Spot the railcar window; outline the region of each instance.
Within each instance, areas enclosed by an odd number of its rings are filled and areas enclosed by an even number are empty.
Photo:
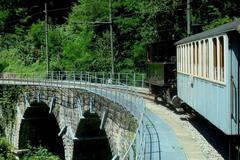
[[[186,43],[185,53],[186,63],[185,61],[186,65],[186,73],[188,73],[188,45]]]
[[[199,45],[197,41],[196,44],[196,75],[199,75]]]
[[[195,43],[193,43],[193,75],[195,75],[195,64],[196,66],[195,61]]]
[[[192,45],[190,42],[189,47],[189,73],[192,74]]]
[[[217,80],[218,75],[217,66],[217,39],[215,38],[213,38],[213,76],[214,80]]]
[[[179,71],[179,47],[177,47],[177,53],[176,51],[177,55],[177,71]]]
[[[178,68],[179,64],[179,55],[178,57],[179,51],[178,53],[179,49],[177,45],[176,50],[177,63],[176,61],[177,67],[177,71],[179,71],[179,66]]]
[[[189,44],[187,44],[187,53],[186,51],[187,55],[187,73],[189,73],[189,62],[190,64],[189,59]]]
[[[177,63],[177,71],[179,71],[179,51],[178,53],[179,49],[177,45],[176,49],[176,53],[177,61],[176,65]]]
[[[184,44],[182,47],[182,72],[184,72]]]
[[[221,37],[219,38],[220,46],[220,81],[224,81],[224,42],[223,37]]]
[[[179,60],[179,71],[181,71],[181,46],[179,46],[178,54]]]
[[[201,49],[200,47],[201,52],[200,55],[201,53],[200,58],[200,60],[201,64],[200,62],[201,74],[202,78],[204,75],[204,53],[205,55],[203,48],[203,41],[201,41]]]
[[[181,60],[181,72],[183,72],[183,51],[182,53],[183,49],[183,46],[181,44],[181,52],[180,50],[181,54],[180,52]]]
[[[187,55],[186,57],[186,48],[187,48],[185,44],[184,46],[183,57],[184,61],[184,65],[183,72],[186,73],[187,67],[186,68],[187,64],[186,61],[187,63],[186,59]]]
[[[207,39],[205,42],[206,46],[205,44],[206,48],[205,46],[206,58],[206,78],[209,78],[209,44]]]
[[[203,41],[203,77],[206,78],[206,50],[205,47],[206,49],[206,44],[204,40]]]
[[[177,51],[178,55],[177,54],[178,57],[178,71],[181,71],[181,48],[182,47],[178,46],[178,53]]]
[[[178,64],[177,67],[178,71],[182,72],[187,74],[194,75],[208,79],[210,78],[210,73],[213,73],[213,80],[215,81],[224,82],[224,73],[225,75],[224,66],[224,48],[225,50],[224,42],[224,38],[222,35],[221,37],[217,37],[210,39],[202,40],[193,42],[186,44],[181,45],[177,47],[177,53],[178,58],[177,60]],[[212,65],[212,67],[209,66]],[[211,69],[212,71],[209,70]]]
[[[188,45],[185,45],[185,73],[188,73]]]
[[[186,50],[187,52],[187,47],[188,46],[184,45],[184,73],[187,73],[187,53]]]
[[[180,50],[181,54],[180,52],[181,60],[181,72],[183,72],[183,54],[182,49],[183,51],[183,46],[181,46],[181,52]]]
[[[184,72],[184,44],[182,47],[182,54],[181,52],[182,56],[182,72]]]

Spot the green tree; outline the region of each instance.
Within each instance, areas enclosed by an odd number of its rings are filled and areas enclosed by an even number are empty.
[[[217,19],[213,21],[211,21],[213,22],[208,25],[204,26],[204,28],[202,29],[207,30],[212,29],[223,24],[229,23],[230,22],[234,20],[232,19],[231,18],[227,16],[227,17]]]
[[[113,0],[112,5],[114,52],[114,58],[115,72],[136,72],[145,70],[145,45],[163,40],[169,40],[173,39],[178,40],[186,36],[186,0],[160,0],[156,1],[144,0]],[[109,7],[108,0],[78,0],[74,4],[64,24],[59,25],[50,23],[48,35],[49,39],[48,43],[49,53],[50,70],[60,71],[63,70],[73,70],[78,71],[82,70],[95,71],[110,71],[111,64],[109,24],[105,23],[93,23],[96,22],[109,22]],[[26,4],[31,3],[25,0],[22,1],[14,0],[9,1],[3,0],[0,3],[0,30],[5,33],[0,35],[0,55],[3,59],[0,59],[0,70],[5,71],[14,71],[31,72],[35,71],[44,72],[46,64],[45,46],[44,23],[37,18],[29,17],[30,9],[26,10]],[[216,0],[194,0],[190,3],[192,10],[191,9],[192,24],[199,24],[203,26],[205,30],[230,21],[240,16],[239,8],[240,4],[240,0],[228,0],[224,1]],[[17,20],[11,23],[11,19]]]

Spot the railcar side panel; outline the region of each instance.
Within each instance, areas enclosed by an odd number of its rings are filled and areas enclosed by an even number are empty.
[[[178,95],[181,99],[218,128],[228,135],[240,135],[240,69],[239,65],[240,55],[240,21],[235,21],[217,27],[213,29],[185,38],[175,43],[177,46],[177,58],[178,62],[177,67],[177,83]]]
[[[230,62],[230,84],[231,106],[231,110],[230,108],[231,116],[231,123],[232,133],[238,133],[239,135],[240,129],[240,124],[239,126],[240,120],[240,116],[239,95],[239,79],[240,81],[239,74],[239,68],[240,50],[240,38],[239,34],[230,34],[230,50],[229,54],[231,58]]]
[[[207,119],[213,124],[223,131],[224,133],[229,134],[230,132],[230,127],[228,122],[229,120],[228,111],[228,107],[229,105],[227,100],[225,100],[229,97],[227,94],[228,92],[226,86],[212,83],[195,77],[191,81],[192,77],[179,73],[177,74],[178,90],[178,94],[180,98],[200,114]],[[193,84],[188,83],[192,81],[192,83]]]
[[[229,83],[230,63],[229,54],[228,43],[228,39],[227,35],[218,35],[220,36],[212,37],[207,39],[208,43],[208,48],[202,42],[207,40],[200,40],[193,43],[198,44],[196,48],[194,53],[187,54],[181,51],[182,56],[191,56],[198,57],[189,61],[187,57],[183,63],[188,63],[193,66],[190,72],[188,68],[184,67],[182,71],[178,72],[177,77],[177,82],[178,96],[186,103],[226,134],[233,134],[231,130],[230,99],[230,90]],[[203,51],[204,50],[209,54],[207,62],[202,57],[206,58],[206,55],[202,55]],[[207,73],[206,64],[208,63],[208,72]],[[201,75],[206,75],[206,73],[210,74],[205,77]],[[216,46],[214,51],[214,42]],[[218,49],[222,46],[222,50]],[[219,41],[222,40],[222,42]]]

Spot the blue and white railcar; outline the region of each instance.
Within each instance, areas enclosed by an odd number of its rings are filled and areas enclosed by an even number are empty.
[[[211,30],[194,35],[181,40],[175,43],[177,47],[177,85],[178,95],[181,99],[218,128],[228,135],[238,135],[240,130],[239,125],[240,121],[239,94],[239,87],[240,81],[239,76],[240,42],[240,22],[236,21],[220,26]]]

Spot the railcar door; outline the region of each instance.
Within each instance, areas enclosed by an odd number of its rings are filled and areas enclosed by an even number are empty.
[[[231,111],[232,127],[231,125],[232,130],[232,134],[239,134],[240,130],[240,117],[239,98],[240,94],[239,91],[240,79],[239,70],[240,48],[240,37],[238,33],[237,35],[233,36],[231,36],[230,41],[230,45],[231,71]]]

